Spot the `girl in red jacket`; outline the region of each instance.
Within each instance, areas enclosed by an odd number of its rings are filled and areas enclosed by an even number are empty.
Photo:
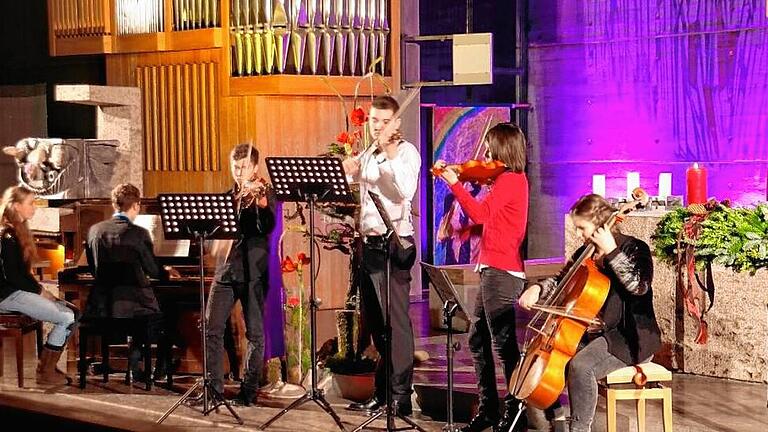
[[[505,378],[508,382],[520,356],[516,335],[515,304],[526,283],[520,250],[526,231],[528,208],[528,181],[524,172],[526,161],[526,139],[521,129],[513,123],[501,123],[490,129],[486,137],[487,157],[505,163],[507,170],[497,177],[488,194],[480,202],[473,198],[459,182],[457,174],[442,161],[436,163],[435,168],[444,168],[441,177],[449,184],[453,194],[467,215],[477,224],[483,225],[477,269],[481,273],[480,286],[473,315],[469,342],[478,383],[480,405],[479,412],[462,431],[469,432],[478,432],[494,426],[494,430],[508,431],[517,413],[517,404],[510,394],[505,399],[506,410],[501,420],[492,350],[495,350],[503,365]],[[518,426],[522,431],[525,422],[518,422]]]

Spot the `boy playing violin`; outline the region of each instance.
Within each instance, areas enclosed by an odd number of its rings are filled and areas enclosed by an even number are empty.
[[[586,243],[592,242],[597,248],[593,258],[600,272],[610,279],[610,290],[600,313],[603,325],[600,333],[592,334],[592,338],[573,358],[568,364],[567,382],[571,411],[571,432],[589,432],[595,413],[598,391],[597,382],[613,371],[623,367],[649,361],[661,345],[660,332],[654,313],[651,283],[653,276],[653,266],[649,246],[641,240],[621,234],[615,227],[609,231],[604,225],[616,211],[601,195],[591,194],[580,198],[571,208],[570,215],[577,232]],[[531,285],[519,299],[520,306],[530,310],[539,299],[547,299],[554,293],[560,277],[547,279],[540,284]],[[575,252],[574,257],[581,255],[583,247]]]
[[[246,371],[235,403],[246,406],[254,403],[262,370],[265,344],[263,319],[264,303],[267,289],[268,237],[275,226],[274,201],[268,194],[254,193],[245,193],[244,189],[251,188],[257,180],[259,153],[251,144],[239,144],[230,153],[230,170],[235,185],[231,191],[239,200],[237,217],[239,234],[224,261],[217,266],[207,305],[207,357],[210,379],[214,387],[219,393],[223,393],[224,381],[223,361],[224,351],[223,339],[227,321],[235,301],[240,300],[243,309],[248,343],[246,355]]]
[[[480,201],[471,196],[459,181],[456,171],[443,161],[438,161],[434,167],[448,184],[461,207],[474,223],[483,225],[477,269],[481,273],[480,286],[473,315],[469,342],[478,383],[480,405],[478,414],[461,431],[468,432],[478,432],[493,426],[494,431],[509,431],[517,412],[517,401],[510,395],[506,396],[504,414],[500,419],[499,400],[497,391],[493,351],[501,358],[507,383],[520,357],[516,334],[515,302],[526,284],[523,261],[520,250],[526,231],[528,208],[528,181],[524,172],[526,161],[526,139],[521,129],[513,123],[501,123],[488,130],[486,138],[487,158],[505,163],[506,168],[495,180],[489,193]],[[515,430],[524,430],[524,424],[519,423]]]

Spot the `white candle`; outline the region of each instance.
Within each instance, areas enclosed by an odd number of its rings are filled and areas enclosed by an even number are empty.
[[[666,200],[667,196],[671,195],[672,181],[672,173],[659,173],[659,188],[658,197],[662,200]]]
[[[639,172],[627,172],[627,199],[632,199],[632,191],[640,186],[640,176]]]
[[[605,197],[606,191],[606,179],[605,175],[601,174],[596,174],[592,176],[592,193]]]

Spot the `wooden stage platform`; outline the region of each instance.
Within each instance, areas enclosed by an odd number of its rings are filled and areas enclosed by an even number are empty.
[[[160,427],[153,423],[181,396],[182,384],[174,392],[157,386],[148,393],[138,383],[131,387],[122,383],[123,374],[113,374],[109,382],[103,385],[97,377],[91,377],[85,390],[67,386],[46,390],[37,387],[34,380],[34,354],[31,350],[25,357],[25,388],[17,388],[13,344],[5,343],[5,373],[0,379],[0,416],[5,424],[11,419],[20,421],[36,430],[38,425],[55,431],[74,430],[80,431],[101,430],[173,430],[204,431],[218,429],[252,431],[291,401],[269,401],[256,407],[236,408],[246,424],[239,426],[225,410],[206,416],[186,406],[180,407]],[[675,373],[672,386],[674,426],[676,432],[733,432],[765,430],[768,420],[765,385]],[[417,348],[429,352],[430,359],[416,366],[414,383],[418,390],[414,395],[414,419],[428,431],[439,431],[446,422],[436,413],[428,408],[442,405],[446,384],[445,338],[425,326],[428,314],[426,303],[413,303],[412,308],[414,326],[421,337],[417,338]],[[267,430],[274,431],[324,432],[338,430],[330,417],[313,404],[305,404],[302,408],[289,413]],[[475,382],[466,342],[466,335],[457,335],[462,347],[456,358],[456,418],[465,418],[469,415],[466,411],[476,400]],[[349,402],[331,392],[328,397],[349,431],[367,418],[344,409]],[[619,403],[619,431],[635,431],[635,408],[631,402]],[[661,431],[661,405],[657,402],[649,402],[647,416],[648,432]],[[601,398],[593,431],[605,431],[605,407]],[[438,419],[433,419],[420,410],[420,404]],[[237,383],[231,383],[227,390],[236,391]],[[376,422],[373,426],[382,427],[384,422]],[[191,382],[194,377],[187,377],[186,381]]]

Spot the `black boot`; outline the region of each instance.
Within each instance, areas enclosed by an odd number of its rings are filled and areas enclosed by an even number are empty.
[[[348,405],[347,409],[353,411],[372,412],[377,410],[385,404],[378,399],[378,398],[374,396],[367,401],[358,403],[353,403]]]
[[[246,407],[256,404],[257,400],[257,394],[255,390],[246,389],[245,387],[241,387],[240,391],[238,393],[235,398],[231,400],[232,405]]]
[[[498,419],[488,417],[483,411],[481,411],[474,417],[473,417],[467,425],[460,429],[461,432],[481,432],[496,426]]]

